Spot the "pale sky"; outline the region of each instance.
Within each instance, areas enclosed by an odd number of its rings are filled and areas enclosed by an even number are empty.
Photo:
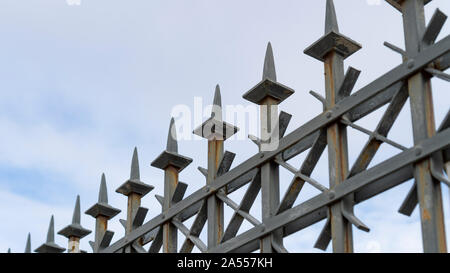
[[[70,223],[76,195],[80,193],[82,213],[96,202],[102,171],[106,174],[110,204],[123,211],[110,222],[110,229],[116,232],[113,241],[123,237],[124,231],[118,220],[125,218],[126,198],[114,192],[128,177],[133,147],[138,148],[142,180],[156,188],[143,199],[142,206],[150,209],[146,221],[159,214],[161,209],[153,195],[163,193],[163,172],[149,165],[165,147],[171,112],[176,106],[183,105],[194,108],[194,98],[202,99],[204,108],[212,102],[215,84],[221,84],[223,105],[251,105],[241,96],[260,81],[267,41],[273,45],[278,81],[294,89],[296,93],[280,105],[280,109],[293,115],[288,133],[322,112],[322,105],[307,93],[311,90],[324,94],[323,64],[304,54],[303,50],[324,34],[325,1],[287,0],[154,0],[81,0],[80,5],[70,5],[64,0],[0,0],[0,128],[0,219],[0,251],[24,252],[27,233],[31,232],[33,250],[45,241],[50,215],[55,214],[55,231],[59,230]],[[362,71],[354,91],[358,90],[400,63],[402,57],[383,46],[384,40],[403,48],[402,18],[399,12],[383,1],[361,0],[334,0],[341,33],[362,44],[363,48],[345,61],[346,68],[350,65]],[[417,209],[410,218],[396,213],[411,185],[411,181],[355,207],[356,215],[371,228],[370,234],[354,229],[355,252],[422,252],[419,214]],[[195,160],[181,173],[180,180],[189,184],[188,195],[205,185],[204,177],[197,170],[198,166],[206,167],[207,144],[205,140],[181,140],[178,152]],[[322,252],[313,248],[322,227],[322,222],[285,239],[285,247],[292,252]],[[413,146],[408,102],[390,133],[390,138],[408,147]],[[444,81],[433,79],[436,122],[438,126],[449,109],[450,94]],[[226,142],[225,149],[237,154],[233,167],[256,153],[258,148],[249,140],[231,140]],[[352,164],[368,137],[349,128],[349,157]],[[430,19],[436,7],[450,16],[450,0],[435,0],[426,6],[426,19]],[[323,155],[312,177],[328,187],[327,158]],[[357,123],[372,130],[382,115],[383,108]],[[383,144],[371,167],[399,151]],[[450,232],[449,190],[443,187],[446,228]],[[281,174],[281,193],[285,191],[292,177],[284,169]],[[82,214],[82,226],[94,230],[94,218]],[[306,187],[296,204],[319,192]],[[82,240],[82,248],[91,251],[87,241],[94,239],[92,234]],[[56,236],[56,242],[67,249],[67,240],[61,236]],[[260,198],[251,211],[260,216]],[[441,32],[440,39],[450,33],[448,22]],[[298,167],[304,155],[291,163]],[[238,203],[242,193],[230,196]],[[229,208],[226,214],[226,225],[232,213]],[[199,126],[199,122],[192,120],[192,126]]]

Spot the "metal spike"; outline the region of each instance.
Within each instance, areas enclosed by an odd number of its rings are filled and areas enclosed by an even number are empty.
[[[383,44],[383,45],[397,53],[399,53],[403,58],[404,59],[408,58],[407,57],[407,55],[406,51],[386,41]]]
[[[322,104],[323,105],[325,106],[326,104],[326,100],[323,96],[319,94],[314,91],[311,90],[309,93],[314,97],[319,100]]]
[[[208,170],[204,168],[199,166],[198,169],[206,178],[208,175]]]
[[[28,233],[27,240],[26,244],[25,253],[31,253],[31,235],[32,234]]]
[[[222,121],[222,104],[221,99],[220,86],[218,85],[216,85],[214,97],[213,102],[213,106],[211,114],[211,117],[215,117],[216,120]]]
[[[166,150],[170,152],[178,153],[178,146],[177,141],[176,128],[174,118],[171,118],[169,129],[168,137],[167,141],[167,145]]]
[[[326,13],[325,30],[325,34],[327,34],[332,31],[337,33],[339,32],[339,28],[338,26],[336,13],[334,4],[333,0],[327,0],[326,7]]]
[[[75,206],[72,220],[72,224],[79,224],[81,223],[80,216],[80,197],[81,196],[77,195],[76,202]]]
[[[274,59],[272,47],[270,42],[268,42],[265,58],[264,64],[263,75],[263,80],[268,79],[273,81],[276,82],[276,73]]]
[[[119,221],[124,228],[126,229],[127,227],[127,221],[124,219],[119,219]]]
[[[431,68],[425,68],[425,71],[440,79],[450,82],[450,75],[443,72],[439,70]]]
[[[96,251],[95,246],[95,242],[91,241],[89,241],[89,244],[94,252]]]
[[[361,230],[367,232],[371,231],[370,230],[362,221],[355,216],[353,212],[348,211],[346,208],[342,208],[342,215],[351,223],[356,227]]]
[[[9,247],[7,253],[11,253],[11,249]]]
[[[51,218],[48,231],[47,238],[46,244],[47,243],[54,243],[54,217],[52,214]]]
[[[140,175],[138,158],[137,147],[134,148],[134,149],[131,166],[130,176],[130,180],[135,180],[139,181],[140,179]]]
[[[160,195],[155,195],[155,197],[160,204],[162,207],[164,202],[164,197]]]
[[[99,194],[98,203],[100,203],[107,204],[108,202],[107,190],[105,174],[103,173],[101,178],[101,182]]]
[[[259,147],[260,147],[261,143],[261,140],[257,137],[253,135],[249,134],[248,137],[249,139]]]

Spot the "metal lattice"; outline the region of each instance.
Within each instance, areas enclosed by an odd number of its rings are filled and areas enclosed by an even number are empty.
[[[95,241],[90,243],[94,252],[107,253],[156,253],[191,252],[195,246],[202,252],[216,253],[233,252],[252,252],[259,249],[264,253],[288,253],[282,241],[285,237],[326,219],[325,224],[314,246],[325,251],[331,241],[333,252],[353,252],[352,226],[365,231],[370,230],[353,212],[354,206],[411,179],[415,181],[398,212],[409,216],[419,204],[424,252],[447,252],[444,223],[441,184],[450,186],[450,182],[443,172],[450,173],[450,109],[439,128],[435,129],[431,86],[430,81],[433,76],[450,82],[450,75],[443,73],[450,65],[450,35],[436,42],[447,16],[437,9],[427,26],[424,17],[424,6],[432,0],[385,0],[402,13],[406,48],[402,49],[387,42],[384,45],[403,56],[404,62],[359,90],[352,93],[360,72],[351,66],[344,74],[344,60],[362,47],[357,43],[339,32],[333,0],[327,0],[326,11],[325,35],[303,52],[324,63],[325,79],[325,97],[311,90],[312,95],[322,102],[324,112],[285,136],[291,116],[284,112],[278,113],[278,105],[294,93],[292,89],[277,82],[272,49],[269,42],[266,53],[262,80],[242,97],[260,106],[261,137],[248,136],[260,148],[258,153],[231,169],[235,154],[224,150],[224,142],[239,129],[223,121],[220,88],[216,86],[212,116],[192,133],[208,140],[208,167],[198,169],[206,177],[206,185],[185,198],[187,184],[178,181],[178,174],[193,160],[179,154],[173,118],[170,123],[167,147],[150,165],[163,170],[165,175],[164,196],[155,196],[162,207],[162,213],[145,223],[148,209],[141,207],[141,199],[154,188],[140,180],[138,154],[135,148],[132,160],[130,178],[115,191],[128,197],[127,220],[120,220],[125,229],[125,236],[111,244],[114,233],[107,229],[108,221],[121,211],[108,205],[105,175],[102,176],[98,202],[85,212],[96,219]],[[414,147],[406,147],[388,138],[388,133],[409,97],[411,107]],[[79,241],[91,232],[80,225],[80,204],[78,196],[72,223],[57,233],[69,239],[68,252],[80,252]],[[348,126],[368,135],[368,140],[353,165],[349,165],[347,135]],[[326,186],[311,177],[312,172],[327,147],[330,185]],[[384,105],[388,105],[375,130],[369,130],[354,123]],[[399,149],[400,153],[372,167],[367,168],[383,143]],[[54,221],[52,215],[46,243],[37,248],[35,252],[62,252],[66,250],[54,243]],[[319,191],[316,196],[298,205],[293,206],[306,182]],[[292,180],[285,193],[280,193],[280,167],[292,173]],[[257,198],[261,193],[262,211],[260,220],[249,212]],[[236,203],[227,196],[244,186],[248,186],[240,202]],[[287,161],[310,149],[299,169]],[[224,222],[224,209],[230,209],[234,212],[227,226]],[[239,230],[245,220],[254,226],[238,235]],[[207,242],[203,242],[199,236],[207,225]],[[178,231],[186,238],[182,245],[178,245]],[[25,252],[31,252],[29,235]],[[190,227],[184,223],[192,217],[193,221]],[[269,149],[275,143],[275,149]]]

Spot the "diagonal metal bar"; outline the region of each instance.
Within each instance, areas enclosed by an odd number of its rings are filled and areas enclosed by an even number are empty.
[[[326,137],[326,131],[322,130],[316,139],[312,147],[302,165],[300,169],[300,172],[308,176],[310,176],[321,156],[327,144]],[[283,211],[292,207],[300,192],[304,185],[305,181],[298,177],[294,177],[294,178],[289,186],[287,191],[284,196],[277,211],[277,214],[283,212]]]
[[[206,222],[207,218],[207,206],[205,202],[203,202],[201,207],[190,229],[190,230],[189,234],[195,237],[199,236]],[[189,238],[187,236],[180,250],[180,253],[190,253],[194,246],[194,242]]]
[[[427,48],[414,57],[414,62],[407,64],[402,64],[391,70],[371,83],[361,89],[353,95],[344,99],[326,113],[317,116],[282,139],[281,139],[277,150],[257,154],[250,158],[222,176],[215,179],[211,186],[218,189],[226,186],[236,180],[242,175],[251,171],[265,162],[269,161],[282,151],[292,147],[320,129],[334,122],[348,112],[353,111],[352,121],[356,118],[360,118],[366,114],[380,107],[386,103],[391,99],[396,88],[391,89],[392,86],[401,81],[422,70],[427,65],[445,55],[450,51],[450,36],[447,37]],[[109,247],[100,252],[104,253],[112,253],[122,248],[127,245],[132,241],[142,236],[158,226],[165,221],[161,214],[139,228],[133,231],[125,238],[120,239]],[[171,218],[190,208],[206,197],[211,194],[200,189],[189,196],[166,211],[165,216]],[[450,62],[445,64],[448,68]],[[313,138],[310,143],[312,144],[315,138]],[[365,105],[368,109],[363,109]],[[378,99],[376,102],[374,98]]]
[[[253,178],[243,197],[239,206],[239,210],[245,212],[249,212],[254,203],[259,192],[261,188],[261,183],[260,172],[255,173]],[[244,218],[243,216],[236,212],[235,212],[232,217],[225,231],[221,242],[224,242],[231,238],[233,238],[237,233],[243,222]]]
[[[386,136],[389,132],[408,99],[407,87],[403,85],[397,92],[392,99],[389,105],[380,121],[377,126],[375,130],[379,135]],[[379,148],[382,143],[379,139],[374,138],[370,138],[359,155],[357,159],[351,168],[348,176],[350,177],[366,169],[374,157]]]
[[[422,38],[422,43],[426,45],[430,45],[434,43],[435,42],[447,19],[447,17],[443,12],[438,9],[437,8],[429,23]]]
[[[345,75],[345,77],[342,84],[338,91],[337,96],[338,96],[338,100],[340,100],[350,95],[352,91],[361,72],[361,71],[356,69],[352,67],[349,67]]]
[[[240,210],[239,205],[229,198],[224,194],[220,192],[219,192],[216,194],[219,199],[220,199],[237,213],[247,220],[252,224],[255,226],[257,226],[261,224],[261,222],[247,212]]]
[[[197,236],[193,236],[190,231],[182,222],[175,218],[174,219],[173,217],[172,222],[180,231],[184,235],[193,243],[198,247],[200,251],[205,252],[207,251],[207,247]]]
[[[382,191],[387,190],[412,177],[412,167],[414,163],[421,160],[442,149],[450,144],[450,128],[432,137],[421,142],[416,146],[393,157],[369,169],[349,178],[334,188],[332,194],[328,193],[322,193],[297,206],[282,213],[274,216],[262,226],[255,227],[225,242],[208,252],[214,253],[237,252],[252,252],[259,246],[253,242],[275,230],[284,226],[285,232],[284,236],[288,236],[304,227],[321,220],[327,216],[326,209],[329,205],[354,192],[355,196],[369,188],[374,189],[372,185],[377,185],[385,183],[389,180],[390,186]],[[420,149],[421,153],[416,152]]]
[[[417,185],[415,181],[414,181],[413,185],[409,191],[405,199],[401,205],[398,211],[398,212],[407,216],[411,216],[411,215],[418,204]]]

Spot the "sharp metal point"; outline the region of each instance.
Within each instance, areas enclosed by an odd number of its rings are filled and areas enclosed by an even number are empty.
[[[77,195],[76,202],[75,206],[72,220],[72,224],[79,224],[81,223],[80,216],[80,197],[81,196]]]
[[[11,253],[11,249],[9,247],[7,253]]]
[[[31,253],[31,235],[32,234],[28,233],[27,240],[26,244],[25,253]]]
[[[211,117],[215,117],[217,120],[222,121],[222,106],[221,97],[220,86],[217,84],[215,88],[215,92],[213,102],[213,106],[211,114]]]
[[[325,30],[325,34],[329,34],[328,33],[333,31],[334,32],[339,33],[339,28],[338,26],[336,13],[334,4],[333,0],[327,0],[326,5],[326,13]]]
[[[167,141],[167,145],[166,150],[170,152],[173,152],[178,153],[178,146],[177,141],[176,128],[174,118],[171,118],[169,129],[168,137]]]
[[[51,218],[48,231],[46,243],[54,243],[54,217],[52,214]]]
[[[130,180],[140,180],[140,174],[138,158],[137,147],[134,148],[134,149],[131,166],[130,176]]]
[[[107,190],[105,174],[103,172],[101,179],[101,183],[100,187],[99,196],[98,202],[101,203],[107,204],[108,202]]]
[[[263,80],[268,79],[273,81],[276,82],[276,73],[274,59],[272,47],[270,42],[268,42],[265,58],[264,64],[263,75]]]

